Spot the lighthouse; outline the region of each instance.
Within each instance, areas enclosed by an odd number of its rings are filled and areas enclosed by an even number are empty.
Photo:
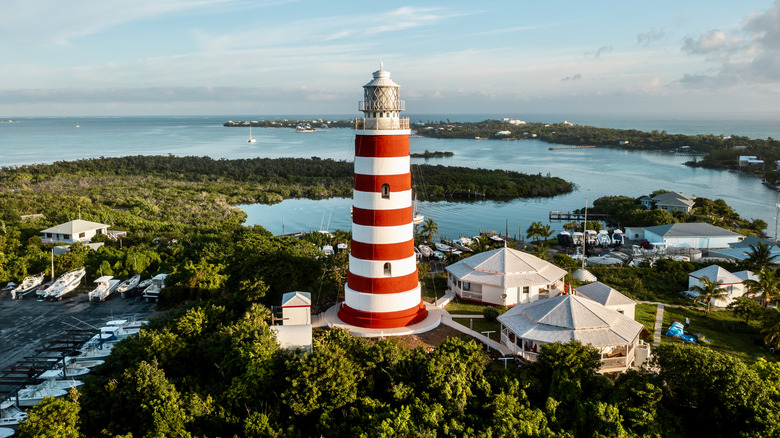
[[[422,301],[414,251],[413,216],[409,146],[409,119],[399,117],[405,105],[399,98],[399,85],[394,82],[380,64],[380,70],[373,72],[373,79],[364,86],[364,99],[358,106],[364,117],[356,119],[352,233],[348,279],[345,288],[345,300],[338,312],[339,320],[358,327],[379,329],[406,327],[426,319],[427,311]]]

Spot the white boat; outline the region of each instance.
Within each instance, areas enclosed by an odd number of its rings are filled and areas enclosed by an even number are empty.
[[[578,247],[582,245],[584,239],[584,235],[582,232],[576,231],[577,232],[573,232],[571,236],[572,240],[572,245]]]
[[[20,299],[25,296],[29,293],[39,288],[43,281],[45,273],[43,272],[39,274],[34,276],[29,276],[24,279],[22,283],[12,290],[11,291],[11,295],[12,299]]]
[[[40,402],[46,397],[62,397],[66,395],[67,391],[56,386],[48,381],[46,381],[37,385],[30,385],[24,387],[18,391],[18,406],[29,407],[34,406]],[[12,397],[12,401],[17,398]]]
[[[597,232],[594,230],[587,230],[585,231],[586,241],[586,245],[590,246],[599,244],[598,243]]]
[[[612,242],[612,240],[609,234],[606,230],[602,230],[598,232],[597,236],[597,240],[599,245],[605,247],[609,246]]]
[[[132,291],[139,285],[140,279],[140,274],[136,274],[122,282],[117,288],[116,291],[123,298]]]
[[[622,245],[625,243],[624,240],[624,236],[622,230],[618,229],[613,230],[612,239],[612,243],[616,245]]]
[[[96,342],[90,342],[80,349],[81,353],[79,356],[75,356],[74,360],[77,362],[88,361],[102,360],[109,356],[113,348],[113,343],[100,344]]]
[[[454,241],[453,243],[455,247],[462,251],[468,252],[472,252],[473,251],[469,245],[473,244],[473,240],[469,238],[464,236],[465,237],[460,237],[459,239]]]
[[[57,280],[46,292],[46,298],[51,299],[56,299],[61,300],[63,296],[77,288],[80,282],[86,274],[85,268],[81,266],[81,268],[70,271],[64,274],[60,277]]]
[[[77,357],[70,357],[66,358],[66,363],[70,366],[75,366],[85,368],[93,368],[103,364],[105,360],[94,359],[90,360],[86,359],[82,360],[77,360]]]
[[[152,279],[151,278],[144,280],[140,281],[136,288],[138,290],[142,291],[149,287],[152,283]]]
[[[153,299],[156,303],[159,299],[160,292],[165,288],[165,282],[168,275],[169,274],[161,273],[152,278],[152,284],[143,291],[142,296],[148,302]]]
[[[247,141],[249,143],[256,143],[256,139],[252,137],[252,127],[250,124],[249,129],[250,127],[249,137]]]
[[[8,282],[1,290],[0,288],[0,293],[14,290],[17,286],[17,284],[13,282]]]
[[[36,290],[36,294],[39,299],[43,299],[45,298],[49,288],[54,285],[54,281],[49,281],[41,286]],[[18,296],[17,297],[18,299],[22,299],[24,297]]]
[[[434,251],[427,245],[421,244],[418,247],[421,253],[424,257],[430,257],[434,255]]]
[[[88,368],[80,366],[76,363],[75,365],[69,366],[65,369],[59,368],[48,370],[42,373],[39,377],[43,379],[68,380],[74,377],[82,376],[90,372]]]
[[[26,413],[14,404],[13,400],[8,400],[0,404],[0,427],[16,427],[20,422],[26,418]]]
[[[497,235],[493,235],[489,236],[489,239],[495,242],[504,242],[504,239],[501,237]]]
[[[120,280],[116,279],[112,276],[102,276],[95,280],[97,287],[88,293],[89,301],[103,301],[113,292],[119,287]]]
[[[422,255],[422,254],[418,248],[417,247],[413,247],[414,253],[417,260],[418,261],[421,259]]]
[[[334,251],[332,245],[324,245],[321,249],[325,256],[333,255],[334,253]]]
[[[345,251],[348,249],[348,245],[345,243],[338,243],[336,247],[337,252]]]
[[[418,210],[418,206],[417,197],[415,193],[415,198],[413,204],[413,224],[417,225],[418,224],[422,223],[425,219],[424,215],[419,212]]]
[[[450,252],[454,250],[454,247],[451,246],[440,242],[436,242],[434,245],[436,249],[437,250],[446,253],[446,252]]]
[[[15,430],[11,428],[7,427],[0,427],[0,438],[8,438],[13,436],[15,432]]]
[[[445,254],[443,252],[439,251],[434,251],[434,255],[437,259],[442,260],[446,259],[445,258]]]

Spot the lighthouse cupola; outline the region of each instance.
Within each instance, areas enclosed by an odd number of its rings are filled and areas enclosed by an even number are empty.
[[[373,80],[363,86],[364,90],[364,100],[359,103],[359,109],[364,115],[363,120],[356,120],[356,129],[382,130],[395,129],[409,129],[409,119],[400,119],[400,112],[405,110],[405,102],[399,99],[399,92],[400,86],[390,78],[390,72],[384,70],[380,62],[380,70],[373,72]]]

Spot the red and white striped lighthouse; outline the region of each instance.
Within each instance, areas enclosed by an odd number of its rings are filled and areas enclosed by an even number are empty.
[[[427,311],[422,301],[414,251],[413,216],[409,146],[409,118],[400,118],[400,112],[404,110],[404,102],[399,99],[399,85],[390,79],[390,73],[384,70],[380,63],[380,69],[373,73],[373,80],[364,86],[364,99],[359,108],[364,114],[363,119],[356,119],[352,238],[348,280],[345,289],[345,301],[338,313],[339,319],[348,324],[365,328],[399,328],[425,320]]]

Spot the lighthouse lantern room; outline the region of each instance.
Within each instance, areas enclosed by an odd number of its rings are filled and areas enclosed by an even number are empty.
[[[345,288],[345,301],[339,309],[338,316],[344,323],[365,328],[395,328],[409,326],[425,319],[427,311],[422,301],[414,251],[413,216],[409,146],[409,119],[399,117],[405,103],[399,99],[399,85],[390,79],[390,74],[380,65],[380,69],[373,73],[373,80],[364,86],[364,99],[358,106],[364,117],[356,120],[352,238],[348,279]]]

